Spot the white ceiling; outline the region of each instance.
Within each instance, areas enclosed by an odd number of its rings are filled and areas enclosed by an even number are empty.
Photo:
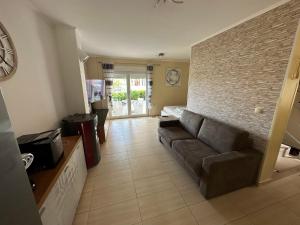
[[[77,27],[80,33],[83,50],[92,55],[101,55],[115,57],[150,58],[156,58],[159,52],[166,52],[166,59],[189,59],[191,45],[212,35],[255,14],[259,11],[268,8],[273,5],[283,2],[278,0],[185,0],[184,5],[177,5],[169,3],[158,8],[154,8],[154,0],[31,0],[43,13],[56,20]]]

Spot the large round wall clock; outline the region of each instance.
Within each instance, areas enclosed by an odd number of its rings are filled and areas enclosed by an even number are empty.
[[[169,86],[179,86],[180,84],[181,73],[180,69],[168,69],[166,73],[166,84]]]
[[[9,34],[1,22],[0,23],[0,81],[1,81],[5,80],[13,76],[16,71],[17,67],[17,56],[15,48],[11,38]]]

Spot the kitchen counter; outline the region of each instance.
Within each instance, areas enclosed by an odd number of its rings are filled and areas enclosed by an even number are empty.
[[[64,154],[55,168],[47,170],[40,171],[30,176],[30,177],[35,184],[36,184],[36,188],[33,192],[38,208],[40,208],[44,202],[52,188],[61,174],[63,172],[66,165],[70,159],[74,151],[76,146],[80,139],[80,136],[73,136],[69,137],[64,137],[62,138],[64,151]]]

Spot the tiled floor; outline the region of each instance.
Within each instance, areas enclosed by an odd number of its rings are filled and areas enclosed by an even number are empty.
[[[207,201],[201,195],[197,186],[164,148],[157,139],[158,118],[139,118],[135,119],[114,120],[111,125],[107,142],[102,147],[102,160],[99,166],[90,170],[87,181],[77,212],[74,225],[209,225],[300,225],[300,178],[299,173],[259,187],[250,187]]]
[[[284,155],[284,148],[281,148],[281,149],[278,156],[277,161],[275,165],[275,170],[279,173],[284,173],[287,171],[295,169],[299,169],[300,167],[300,158],[298,157],[290,157],[287,152],[285,156]]]

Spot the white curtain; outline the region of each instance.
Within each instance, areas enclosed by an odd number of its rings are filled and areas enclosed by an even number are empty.
[[[152,94],[153,78],[152,80],[153,76],[153,65],[148,65],[147,68],[147,73],[146,71],[147,75],[148,82],[147,84],[148,94],[147,98],[148,96],[148,108],[151,109],[152,107]]]
[[[113,81],[114,65],[112,64],[102,64],[103,73],[105,81],[106,89],[106,95],[109,109],[110,108],[112,108],[112,91]]]

